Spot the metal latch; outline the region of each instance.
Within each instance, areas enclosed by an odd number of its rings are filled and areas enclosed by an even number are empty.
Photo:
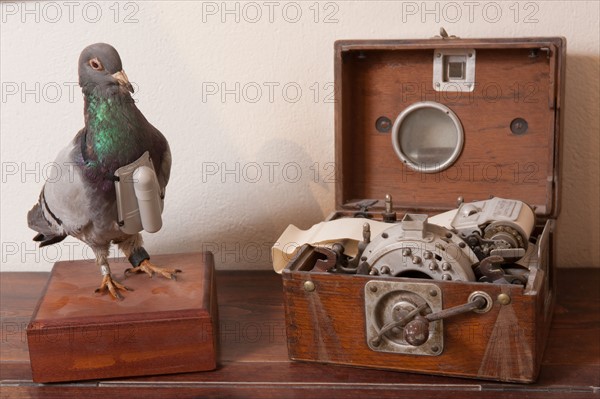
[[[435,49],[433,57],[433,86],[436,91],[451,92],[473,92],[475,84],[476,49],[469,49]]]

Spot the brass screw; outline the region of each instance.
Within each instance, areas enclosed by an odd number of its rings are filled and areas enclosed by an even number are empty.
[[[500,304],[505,305],[506,305],[510,304],[511,300],[510,296],[509,295],[505,293],[502,293],[498,295],[497,299]]]
[[[373,292],[377,292],[378,289],[377,286],[373,285],[370,286],[370,291]]]
[[[304,284],[304,290],[308,292],[311,292],[315,290],[315,286],[313,282],[311,281],[305,281]]]

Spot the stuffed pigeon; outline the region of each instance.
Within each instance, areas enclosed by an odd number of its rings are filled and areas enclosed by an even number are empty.
[[[131,290],[116,280],[111,274],[108,262],[109,250],[112,243],[117,244],[132,265],[124,274],[143,272],[151,276],[155,273],[174,280],[180,270],[161,268],[152,264],[143,246],[141,233],[126,234],[119,227],[115,183],[115,173],[118,169],[135,161],[148,151],[162,196],[169,179],[171,164],[171,154],[167,140],[155,127],[151,125],[137,107],[131,96],[133,88],[124,71],[119,54],[112,46],[104,43],[98,43],[86,47],[80,55],[78,69],[79,81],[84,97],[84,127],[57,157],[58,174],[47,179],[43,187],[38,201],[28,213],[28,226],[39,233],[33,238],[40,243],[40,247],[60,242],[69,235],[81,240],[92,248],[102,275],[102,282],[96,292],[109,293],[116,299],[122,299],[121,291]]]

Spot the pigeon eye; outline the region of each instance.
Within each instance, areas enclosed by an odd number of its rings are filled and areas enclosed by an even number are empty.
[[[103,70],[103,67],[99,60],[96,58],[89,60],[89,64],[94,70],[98,70],[99,71]]]

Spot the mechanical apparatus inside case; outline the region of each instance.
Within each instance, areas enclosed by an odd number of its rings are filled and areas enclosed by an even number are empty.
[[[386,229],[372,240],[369,221],[363,224],[363,239],[358,245],[358,253],[352,257],[346,256],[343,244],[335,242],[329,250],[324,248],[320,251],[332,251],[337,262],[326,271],[387,276],[424,278],[438,280],[471,281],[526,284],[529,269],[525,262],[518,263],[527,253],[535,250],[535,245],[528,242],[534,227],[535,216],[533,210],[521,201],[495,198],[489,200],[463,204],[457,209],[429,218],[424,214],[406,214],[401,222]],[[386,197],[391,205],[391,197]],[[391,210],[387,208],[386,213],[390,214]]]
[[[444,333],[443,320],[467,313],[487,314],[496,303],[510,303],[510,296],[503,293],[494,298],[485,290],[472,288],[465,302],[450,307],[444,306],[444,290],[434,280],[451,284],[470,283],[517,286],[524,290],[538,272],[540,257],[537,244],[547,245],[545,233],[535,237],[535,214],[532,208],[522,201],[495,197],[488,200],[460,204],[458,208],[436,215],[406,213],[399,222],[393,209],[391,195],[386,195],[384,212],[368,212],[368,207],[362,206],[352,217],[323,222],[306,231],[299,231],[290,225],[273,250],[274,259],[279,259],[283,241],[294,244],[287,246],[288,256],[294,255],[288,265],[297,264],[302,272],[363,276],[367,279],[363,288],[366,344],[371,351],[422,356],[440,356],[444,351]],[[354,230],[339,240],[335,238],[340,226],[345,230]],[[313,281],[305,281],[304,290],[311,292],[315,289]]]
[[[394,223],[371,239],[371,223],[377,223],[381,229],[381,222],[365,221],[362,225],[362,239],[358,244],[355,256],[346,255],[345,246],[339,242],[316,246],[313,250],[325,256],[315,262],[315,268],[324,272],[388,277],[388,280],[370,280],[364,287],[367,343],[372,351],[420,355],[439,355],[443,350],[443,319],[469,312],[487,313],[495,301],[484,291],[473,291],[464,305],[442,309],[443,292],[436,285],[418,281],[412,282],[393,278],[399,277],[461,282],[485,282],[497,284],[514,284],[525,286],[529,277],[531,267],[537,266],[530,259],[537,249],[535,244],[529,242],[535,223],[534,211],[522,201],[494,198],[489,200],[461,204],[459,208],[429,218],[426,214],[406,214],[399,223]],[[381,217],[389,223],[395,222],[395,213],[391,208],[391,197],[387,194],[385,211]],[[357,213],[354,217],[363,218],[365,213]]]

